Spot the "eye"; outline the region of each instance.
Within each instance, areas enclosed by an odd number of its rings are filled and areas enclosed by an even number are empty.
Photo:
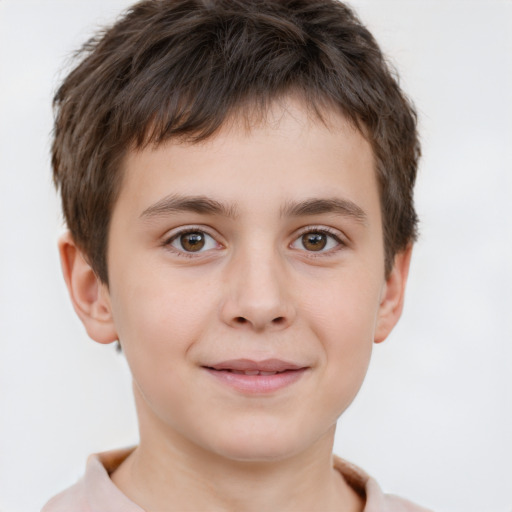
[[[213,237],[203,231],[194,229],[180,232],[172,236],[165,244],[182,253],[195,253],[204,252],[212,249],[219,248],[219,245]]]
[[[328,252],[339,247],[344,245],[340,238],[335,234],[325,229],[312,229],[301,234],[290,246],[295,249],[305,250],[309,252]]]

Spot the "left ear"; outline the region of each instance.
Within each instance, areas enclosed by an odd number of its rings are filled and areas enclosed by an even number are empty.
[[[387,278],[382,291],[381,299],[374,338],[374,343],[379,343],[385,340],[400,318],[403,309],[405,290],[409,269],[412,251],[412,245],[409,245],[406,249],[395,256],[394,264],[392,270]]]

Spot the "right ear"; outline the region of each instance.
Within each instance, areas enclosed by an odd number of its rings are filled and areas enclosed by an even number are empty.
[[[63,274],[74,309],[81,320],[89,336],[99,343],[106,344],[116,341],[118,338],[113,320],[110,297],[107,285],[101,281],[84,257],[74,241],[69,231],[60,237],[58,244]]]

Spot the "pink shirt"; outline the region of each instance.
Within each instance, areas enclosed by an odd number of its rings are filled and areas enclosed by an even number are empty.
[[[131,452],[133,448],[111,451],[100,454],[91,455],[88,460],[85,475],[74,485],[51,499],[43,508],[41,512],[144,512],[144,510],[126,497],[114,484],[109,476]],[[334,466],[343,476],[349,485],[359,494],[366,497],[364,512],[429,512],[428,510],[418,506],[405,499],[392,495],[384,494],[381,490],[376,481],[359,468],[337,457],[334,457]]]

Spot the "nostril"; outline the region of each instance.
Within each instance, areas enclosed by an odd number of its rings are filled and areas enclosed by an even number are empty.
[[[248,323],[251,323],[251,321],[244,317],[240,316],[233,318],[234,323],[240,325],[244,325]],[[286,323],[286,321],[285,317],[280,316],[273,319],[272,318],[271,324],[273,325],[280,326]]]

